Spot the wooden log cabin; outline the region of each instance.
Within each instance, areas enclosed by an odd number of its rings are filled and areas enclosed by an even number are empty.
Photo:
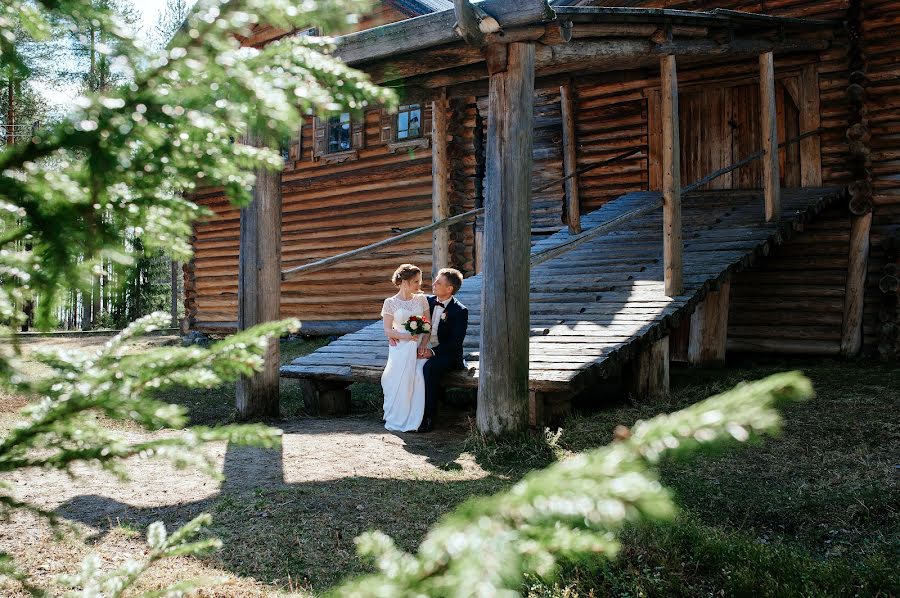
[[[900,19],[900,8],[884,0],[633,1],[624,9],[603,1],[519,2],[488,0],[480,5],[480,44],[453,30],[458,20],[450,1],[384,1],[362,21],[360,31],[339,38],[338,55],[401,93],[400,111],[391,114],[377,108],[308,121],[288,148],[281,186],[281,269],[285,271],[485,205],[493,134],[488,81],[519,59],[532,65],[529,211],[532,244],[577,233],[591,213],[630,193],[662,192],[666,230],[681,235],[679,199],[684,187],[763,149],[763,157],[702,184],[687,205],[702,209],[747,190],[760,190],[760,222],[784,216],[777,201],[785,189],[847,188],[850,200],[833,203],[815,219],[792,223],[802,234],[766,247],[690,303],[690,314],[667,327],[669,358],[696,362],[721,360],[725,350],[850,356],[863,351],[897,357],[897,253],[900,242],[900,119],[896,97],[900,45],[889,35]],[[354,331],[377,318],[382,299],[394,292],[388,277],[398,263],[411,260],[426,271],[450,264],[470,277],[481,273],[492,254],[489,223],[479,217],[281,283],[280,314],[299,318],[307,334],[330,334]],[[187,328],[213,332],[233,330],[237,324],[239,213],[216,188],[198,193],[197,202],[212,209],[216,217],[195,227],[195,259],[185,266]],[[677,296],[682,288],[680,246],[676,238],[665,243],[666,296]],[[245,43],[256,45],[299,32],[260,30]],[[577,263],[561,263],[558,275],[577,274]]]

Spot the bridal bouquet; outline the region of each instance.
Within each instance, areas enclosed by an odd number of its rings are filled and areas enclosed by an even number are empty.
[[[404,325],[404,327],[411,335],[423,334],[427,334],[431,332],[431,326],[426,318],[413,315],[409,319]]]

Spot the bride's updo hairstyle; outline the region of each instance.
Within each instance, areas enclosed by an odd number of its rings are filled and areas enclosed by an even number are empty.
[[[402,264],[397,268],[392,277],[392,281],[395,286],[399,287],[402,283],[404,281],[410,280],[416,276],[421,274],[421,269],[414,265],[410,264]]]

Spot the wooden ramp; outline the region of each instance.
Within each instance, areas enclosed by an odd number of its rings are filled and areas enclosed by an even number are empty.
[[[530,389],[545,392],[574,392],[606,376],[632,357],[648,343],[662,338],[712,290],[734,273],[802,229],[802,224],[818,215],[827,205],[843,197],[841,188],[784,189],[781,223],[764,223],[762,191],[714,191],[689,193],[682,198],[684,252],[684,293],[675,297],[664,296],[661,194],[654,192],[630,193],[581,218],[583,233],[575,236],[563,230],[535,244],[532,250],[531,290]],[[281,368],[281,376],[327,381],[379,381],[389,349],[379,320]],[[470,369],[448,375],[448,383],[457,386],[477,386],[481,308],[481,275],[466,279],[457,298],[469,308],[470,318],[465,347]]]

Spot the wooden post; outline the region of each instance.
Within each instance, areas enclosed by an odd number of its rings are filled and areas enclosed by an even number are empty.
[[[529,346],[530,216],[533,137],[534,63],[535,47],[528,43],[511,43],[509,47],[504,70],[492,72],[490,77],[488,126],[486,158],[484,264],[482,295],[481,353],[477,413],[477,424],[482,433],[497,434],[526,430],[529,422]]]
[[[866,277],[870,244],[870,232],[872,220],[872,211],[864,215],[852,217],[847,281],[846,286],[840,352],[844,357],[852,357],[859,353],[862,347],[862,326]]]
[[[723,283],[718,291],[709,292],[703,302],[699,304],[691,317],[688,350],[688,362],[697,365],[724,364],[725,356],[730,298],[730,280]]]
[[[763,173],[763,186],[765,198],[765,217],[767,222],[777,222],[780,218],[780,183],[779,162],[774,64],[772,51],[759,55],[760,81],[761,138],[762,148],[765,153],[762,159]]]
[[[807,66],[802,69],[800,80],[800,132],[804,133],[818,129],[820,125],[820,103],[818,73],[817,66]],[[822,183],[820,138],[816,135],[800,140],[800,153],[801,187],[821,187]]]
[[[449,217],[449,183],[450,169],[448,160],[449,100],[445,96],[432,101],[432,199],[433,223]],[[436,277],[439,269],[450,266],[450,234],[447,226],[433,231],[432,236],[432,281]]]
[[[669,337],[666,336],[644,348],[625,369],[623,379],[628,393],[636,400],[647,401],[661,400],[666,398],[669,393]]]
[[[664,272],[665,294],[671,298],[683,292],[683,257],[681,202],[680,150],[677,73],[675,55],[668,55],[660,58],[663,145],[662,152],[664,228]]]
[[[560,87],[562,131],[563,159],[564,176],[568,177],[565,182],[566,220],[570,233],[577,234],[581,232],[580,217],[579,191],[578,187],[575,119],[575,102],[573,96],[571,80],[567,82]]]
[[[252,203],[241,211],[238,286],[238,330],[244,330],[258,324],[278,319],[280,310],[281,268],[281,170],[275,171],[257,169]],[[239,416],[243,419],[268,416],[274,417],[279,415],[279,339],[275,338],[270,341],[265,357],[265,365],[263,371],[251,377],[243,377],[237,382],[236,405]],[[250,134],[247,140],[247,144],[261,144],[266,142],[257,135]]]

